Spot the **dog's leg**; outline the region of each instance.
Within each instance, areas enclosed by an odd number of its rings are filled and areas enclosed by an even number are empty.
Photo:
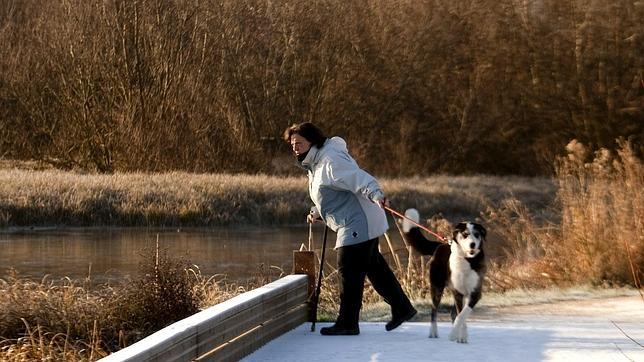
[[[450,334],[450,340],[455,341],[459,343],[467,343],[468,337],[467,324],[467,320],[472,311],[474,307],[481,298],[481,290],[476,288],[468,298],[468,302],[466,307],[459,313],[454,322],[454,326],[452,331]],[[461,297],[461,306],[462,304],[462,295]]]
[[[469,302],[469,297],[468,300],[468,305],[463,309],[463,295],[455,291],[454,293],[455,305],[458,313],[453,321],[453,328],[449,336],[450,341],[455,341],[459,343],[467,343],[467,339],[468,337],[466,321],[472,309]]]
[[[432,299],[432,314],[431,321],[430,338],[438,338],[437,325],[437,313],[444,290],[449,279],[449,266],[450,246],[446,244],[438,246],[429,263],[429,277],[431,289],[430,288]]]
[[[442,299],[443,289],[432,286],[431,289],[432,304],[431,317],[431,324],[429,338],[438,338],[437,327],[437,311],[439,307],[441,299]]]
[[[454,323],[457,316],[463,309],[463,295],[457,291],[453,290],[453,295],[455,303],[450,312],[451,320],[452,318],[452,323]]]
[[[455,341],[459,343],[467,343],[468,335],[467,326],[466,321],[470,314],[472,309],[468,304],[458,315],[454,323],[454,326],[449,336],[450,341]]]
[[[480,288],[477,288],[471,293],[468,299],[468,305],[472,310],[480,299],[481,299],[482,293]]]

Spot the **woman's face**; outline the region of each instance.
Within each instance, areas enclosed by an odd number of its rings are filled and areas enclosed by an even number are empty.
[[[307,152],[310,148],[311,147],[311,143],[305,138],[298,134],[294,134],[290,136],[290,141],[292,148],[293,152],[298,156],[302,154]]]

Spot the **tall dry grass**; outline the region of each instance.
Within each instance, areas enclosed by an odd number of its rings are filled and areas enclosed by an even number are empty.
[[[46,278],[39,282],[22,279],[15,273],[7,279],[0,279],[0,359],[14,361],[37,360],[71,360],[94,359],[106,355],[105,346],[96,340],[100,340],[101,329],[110,323],[105,302],[115,298],[114,290],[108,287],[93,292],[71,280],[67,279],[55,282]]]
[[[270,276],[265,275],[244,285],[229,283],[219,276],[203,276],[197,267],[189,265],[187,261],[174,258],[158,248],[142,252],[139,276],[129,282],[113,286],[107,284],[93,285],[90,279],[76,281],[68,279],[52,280],[47,277],[40,281],[34,281],[20,277],[14,270],[7,279],[0,279],[0,361],[52,360],[57,361],[91,361],[99,359],[199,310],[226,300],[237,294],[267,283]]]
[[[556,207],[561,211],[559,222],[538,223],[529,209],[516,200],[503,205],[500,209],[487,211],[487,220],[506,242],[505,256],[492,276],[499,285],[513,286],[546,286],[556,284],[628,285],[640,288],[644,270],[644,197],[641,191],[644,187],[644,172],[642,161],[631,143],[619,140],[620,148],[616,153],[603,149],[592,153],[581,143],[573,141],[567,146],[568,156],[560,159],[557,165],[557,178],[558,186]]]
[[[565,257],[560,269],[575,282],[582,280],[590,280],[597,283],[606,282],[634,284],[639,287],[644,272],[644,192],[644,168],[641,160],[635,153],[634,145],[621,139],[620,148],[615,154],[603,148],[591,155],[586,147],[580,143],[573,141],[568,146],[568,158],[562,159],[557,171],[559,186],[559,198],[562,205],[561,241],[557,248]]]

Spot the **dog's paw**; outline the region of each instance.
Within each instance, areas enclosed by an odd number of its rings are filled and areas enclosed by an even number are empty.
[[[463,325],[456,325],[452,330],[450,333],[449,338],[450,341],[454,341],[458,343],[467,343],[468,341],[468,336],[467,329],[466,325],[462,324]]]

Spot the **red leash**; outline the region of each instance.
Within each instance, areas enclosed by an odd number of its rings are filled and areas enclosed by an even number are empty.
[[[429,233],[430,234],[436,237],[443,242],[447,242],[449,240],[448,239],[439,234],[436,233],[432,231],[426,227],[413,220],[409,218],[397,211],[387,206],[384,206],[384,208],[393,214],[404,219],[408,221]]]

